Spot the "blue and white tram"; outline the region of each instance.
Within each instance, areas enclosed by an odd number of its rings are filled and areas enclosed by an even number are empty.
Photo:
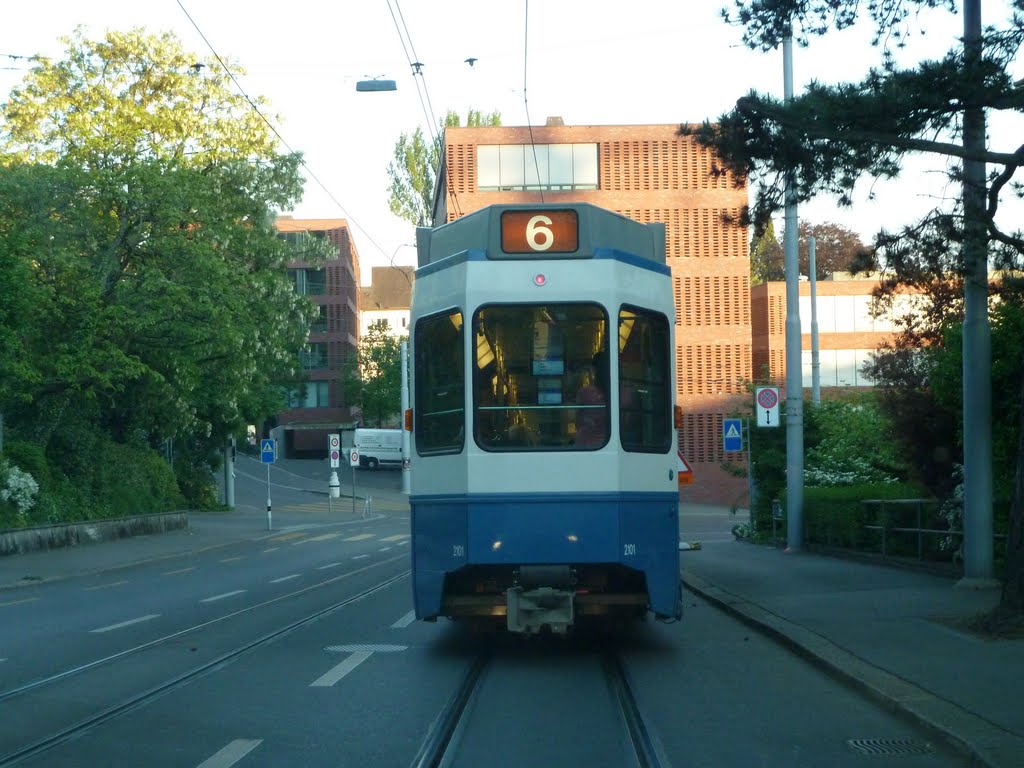
[[[411,492],[414,599],[417,619],[433,620],[440,616],[504,623],[511,632],[564,631],[580,616],[608,620],[643,618],[649,610],[662,620],[681,617],[678,535],[678,458],[674,420],[674,311],[670,272],[665,263],[665,225],[640,223],[588,204],[494,205],[437,228],[418,230],[418,264],[411,308],[413,417]]]

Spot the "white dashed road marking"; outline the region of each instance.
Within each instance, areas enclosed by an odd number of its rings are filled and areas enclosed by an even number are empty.
[[[415,611],[410,611],[390,626],[391,628],[398,629],[406,628],[408,626],[415,620]]]
[[[362,555],[357,555],[352,558],[354,559],[363,559],[369,557],[369,555],[365,554],[360,554]]]
[[[200,600],[201,603],[207,603],[216,601],[237,595],[241,594],[247,591],[243,589],[233,591],[210,597]]]
[[[90,631],[92,633],[104,633],[151,620],[159,617],[159,614],[151,614],[104,627],[95,629]]]
[[[262,743],[262,739],[254,740],[237,739],[233,741],[206,760],[199,764],[196,768],[230,768]]]
[[[409,534],[399,534],[386,537],[380,539],[381,542],[396,542],[401,541],[409,538]]]
[[[349,542],[350,541],[360,541],[372,538],[376,538],[374,534],[359,534],[354,536],[343,539],[343,541]]]
[[[177,575],[189,572],[195,570],[195,566],[188,567],[172,571],[166,572],[162,575]]]
[[[318,567],[317,570],[323,570],[341,566],[343,564],[340,562],[335,562],[327,564]]]
[[[332,686],[339,681],[364,661],[372,655],[372,652],[355,652],[342,662],[337,665],[315,681],[311,683],[311,687],[328,687]]]
[[[271,580],[269,583],[274,584],[279,583],[293,579],[298,578],[302,574],[292,574],[290,575]]]

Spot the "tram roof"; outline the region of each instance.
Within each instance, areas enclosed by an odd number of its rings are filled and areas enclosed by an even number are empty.
[[[527,204],[491,205],[436,228],[417,228],[418,266],[421,268],[472,249],[483,249],[489,260],[573,259],[593,258],[596,251],[617,251],[659,264],[665,265],[665,224],[658,222],[643,224],[609,210],[587,203],[567,203],[563,204]],[[569,251],[554,251],[540,250],[536,252],[506,251],[502,243],[503,214],[510,211],[535,211],[537,215],[554,214],[567,211],[576,212],[576,249]]]

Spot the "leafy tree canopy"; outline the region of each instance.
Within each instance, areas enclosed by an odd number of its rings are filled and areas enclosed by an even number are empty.
[[[383,426],[400,410],[401,398],[401,338],[392,334],[387,320],[379,320],[370,324],[367,333],[362,335],[356,354],[347,361],[343,369],[342,380],[349,401],[358,405],[362,411],[364,425]]]
[[[456,111],[448,111],[439,126],[434,139],[427,139],[419,126],[411,134],[401,133],[395,146],[394,159],[388,166],[389,188],[389,205],[391,212],[417,226],[427,226],[431,225],[434,193],[441,159],[440,143],[445,127],[460,127],[461,119]],[[466,127],[496,126],[501,124],[499,112],[486,114],[472,109],[467,112]]]
[[[143,433],[154,443],[169,436],[188,436],[199,462],[230,433],[269,414],[280,396],[275,383],[291,377],[309,325],[312,305],[293,291],[283,272],[291,251],[274,230],[274,211],[293,207],[302,192],[298,156],[278,154],[271,129],[212,67],[191,67],[201,60],[183,50],[172,35],[151,36],[135,30],[90,41],[79,31],[70,39],[65,60],[39,62],[0,110],[0,260],[4,265],[0,285],[3,306],[28,308],[16,321],[17,335],[0,333],[0,402],[21,432],[47,444],[72,412],[92,414],[93,424],[120,439]]]

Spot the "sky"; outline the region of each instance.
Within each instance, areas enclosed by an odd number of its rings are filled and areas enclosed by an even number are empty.
[[[442,118],[448,110],[500,111],[503,125],[543,125],[548,116],[561,116],[567,125],[674,124],[715,119],[751,89],[782,97],[782,51],[754,52],[741,45],[741,29],[724,23],[719,13],[726,0],[412,0],[244,0],[41,0],[11,4],[0,27],[0,101],[25,74],[30,56],[62,57],[66,47],[59,39],[81,25],[94,38],[108,30],[141,27],[153,33],[172,31],[187,49],[207,58],[211,48],[246,69],[238,78],[247,95],[268,98],[267,114],[290,149],[302,152],[309,172],[304,198],[291,214],[298,218],[347,218],[360,258],[363,285],[369,282],[372,266],[415,264],[414,228],[387,210],[388,167],[398,136]],[[799,217],[812,223],[835,221],[857,232],[867,243],[880,227],[897,228],[929,210],[938,197],[958,194],[945,185],[942,162],[913,160],[898,183],[865,181],[855,192],[853,208],[843,210],[827,197],[800,206]],[[813,78],[827,83],[858,80],[880,60],[866,25],[812,40],[808,48],[794,48],[793,75],[796,94]],[[912,43],[900,58],[909,64],[924,56],[938,57],[954,45],[963,21],[944,12],[930,12],[912,22]],[[1011,152],[1020,145],[1024,118],[990,119],[991,148]],[[356,81],[376,77],[396,80],[397,92],[357,93]],[[985,0],[983,22],[1001,22],[1005,16],[1003,0]],[[1000,216],[1020,218],[1021,208],[1008,203]],[[410,61],[422,62],[421,77],[413,76]]]

